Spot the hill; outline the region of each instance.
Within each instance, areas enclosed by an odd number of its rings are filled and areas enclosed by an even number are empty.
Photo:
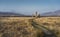
[[[41,14],[41,16],[60,16],[60,10],[56,10],[58,11],[50,12],[49,12]]]
[[[11,12],[0,12],[0,16],[24,16],[26,15],[22,14]]]

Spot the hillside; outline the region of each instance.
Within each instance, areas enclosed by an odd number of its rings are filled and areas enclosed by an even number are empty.
[[[26,16],[23,14],[11,12],[0,12],[0,16]]]
[[[52,12],[47,12],[40,15],[42,16],[60,16],[60,10],[59,10]]]

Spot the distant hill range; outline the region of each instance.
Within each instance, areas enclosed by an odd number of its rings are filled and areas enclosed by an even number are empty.
[[[60,16],[60,10],[59,10],[52,12],[47,12],[40,15],[42,16]]]
[[[0,12],[0,16],[24,16],[26,15],[22,14],[11,12]]]
[[[0,12],[0,17],[3,16],[16,16],[23,17],[28,16],[26,17],[31,17],[33,15],[25,15],[20,13],[8,12]],[[60,16],[60,10],[59,10],[52,12],[47,12],[39,15],[44,16]]]

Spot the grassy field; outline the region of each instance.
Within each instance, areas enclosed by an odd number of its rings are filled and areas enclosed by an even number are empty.
[[[43,17],[41,18],[35,19],[36,22],[40,25],[42,25],[47,28],[53,31],[57,36],[58,37],[60,37],[60,17]]]
[[[41,30],[38,30],[33,27],[30,22],[29,19],[34,19],[34,21],[40,25],[42,25],[47,28],[53,31],[57,36],[58,37],[60,37],[60,17],[44,17],[38,18],[26,17],[0,17],[0,37],[37,37],[39,36],[36,36],[40,34],[40,36],[43,37],[43,34]],[[39,33],[39,34],[38,34],[38,33]]]

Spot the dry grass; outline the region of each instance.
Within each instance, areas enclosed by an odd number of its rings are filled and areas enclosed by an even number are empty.
[[[33,29],[33,27],[28,20],[33,18],[31,17],[0,17],[0,37],[37,37],[37,33],[41,33],[39,34],[42,35],[42,32],[40,32],[41,30],[40,31],[35,29],[34,27]],[[35,19],[35,23],[36,22],[39,24],[44,26],[53,31],[57,34],[57,37],[60,37],[60,17],[41,17],[43,18],[39,18]]]
[[[58,37],[60,37],[60,17],[41,17],[43,18],[39,18],[35,20],[38,24],[42,25],[53,31],[57,36]]]
[[[22,17],[24,18],[18,17],[4,17],[6,18],[3,17],[1,18],[0,19],[0,37],[35,37],[36,33],[36,32],[32,26],[31,25],[30,23],[29,25],[28,19],[29,19],[31,18],[26,18]]]

